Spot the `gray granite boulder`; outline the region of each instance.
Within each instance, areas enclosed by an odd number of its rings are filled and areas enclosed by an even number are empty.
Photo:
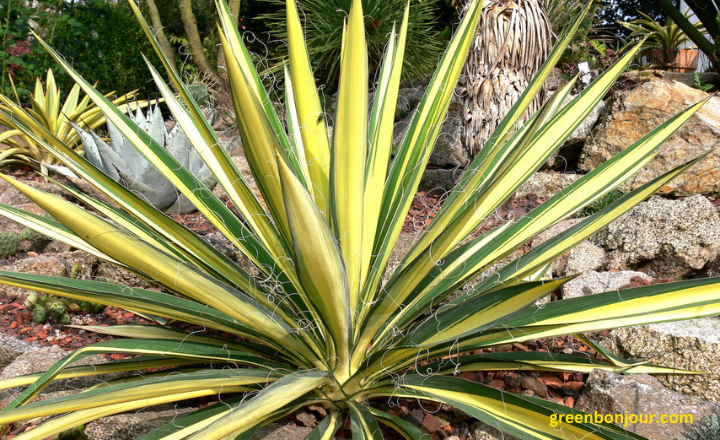
[[[666,389],[655,377],[646,374],[628,375],[627,376],[601,370],[593,370],[587,381],[575,408],[590,414],[614,415],[634,415],[643,416],[647,422],[651,414],[654,419],[652,423],[641,423],[642,419],[638,419],[635,423],[629,423],[623,427],[650,440],[674,440],[680,438],[685,431],[706,417],[720,410],[720,405],[708,402]],[[676,423],[658,423],[658,419],[663,415],[677,417]]]
[[[675,278],[694,274],[699,271],[709,262],[715,259],[720,249],[720,217],[712,203],[705,196],[697,195],[681,200],[670,200],[656,196],[632,209],[595,236],[592,241],[609,252],[605,268],[617,270],[641,270],[657,278]]]
[[[655,79],[615,93],[609,101],[591,138],[586,144],[580,158],[580,169],[588,172],[615,155],[676,114],[707,97],[707,93],[675,81]],[[622,186],[626,190],[637,188],[664,173],[705,153],[710,153],[691,169],[660,189],[660,193],[681,196],[696,194],[712,195],[720,193],[720,140],[720,98],[713,97],[658,149],[658,154],[635,176]]]
[[[564,299],[574,298],[599,293],[618,290],[627,286],[633,278],[637,277],[647,281],[652,281],[653,278],[641,272],[631,271],[605,272],[587,271],[563,285],[562,290],[562,295]]]
[[[720,317],[707,318],[630,327],[613,330],[604,343],[616,354],[625,357],[681,369],[708,372],[704,375],[658,375],[658,380],[670,389],[692,396],[700,397],[706,400],[720,403]]]

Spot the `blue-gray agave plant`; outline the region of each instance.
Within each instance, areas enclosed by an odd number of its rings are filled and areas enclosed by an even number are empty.
[[[195,211],[195,206],[160,172],[142,155],[134,147],[112,122],[108,120],[107,125],[110,138],[110,145],[93,131],[87,132],[73,124],[80,136],[88,161],[116,181],[121,183],[161,211],[184,214]],[[147,133],[160,145],[164,146],[177,161],[190,171],[208,188],[212,188],[216,182],[211,172],[202,160],[178,124],[168,133],[160,107],[156,105],[153,109],[149,108],[145,116],[139,107],[134,114],[128,114],[138,127]]]

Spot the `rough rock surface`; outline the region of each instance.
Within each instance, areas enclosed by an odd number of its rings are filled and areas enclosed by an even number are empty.
[[[121,414],[108,417],[94,421],[86,425],[85,433],[89,440],[134,440],[141,436],[178,418],[194,409],[191,408],[173,408],[168,405],[165,408],[152,411],[139,411],[126,414]]]
[[[564,174],[556,172],[547,172],[541,171],[534,174],[525,182],[520,186],[515,194],[515,198],[523,198],[531,196],[542,198],[550,198],[563,190],[583,176],[575,174]]]
[[[623,270],[630,269],[641,270],[655,277],[668,278],[675,278],[696,273],[716,257],[720,248],[720,218],[714,206],[703,196],[697,195],[683,200],[670,200],[659,197],[654,197],[626,213],[598,234],[593,241],[608,252],[607,269]]]
[[[532,248],[536,247],[548,240],[563,232],[581,222],[583,219],[567,219],[559,222],[537,235],[533,240],[531,244]]]
[[[392,251],[387,264],[387,269],[383,276],[384,281],[387,281],[392,274],[399,268],[400,263],[412,246],[420,237],[420,233],[401,233],[399,236],[395,246]]]
[[[508,434],[500,430],[495,427],[483,422],[479,421],[470,426],[471,439],[476,440],[518,440],[518,438],[514,436]]]
[[[590,171],[627,147],[680,111],[708,96],[706,92],[691,88],[681,83],[667,80],[653,80],[616,93],[605,109],[592,138],[586,145],[580,157],[580,170]],[[708,195],[720,193],[720,149],[715,148],[720,144],[720,97],[713,98],[659,148],[657,156],[637,175],[623,186],[625,190],[638,187],[667,171],[712,150],[710,154],[691,169],[662,188],[660,193],[684,196],[699,193]]]
[[[543,167],[545,169],[550,169],[562,172],[574,170],[577,168],[577,162],[585,144],[592,137],[592,131],[597,123],[600,116],[605,108],[606,102],[602,100],[593,110],[581,123],[558,150],[554,156],[549,159]]]
[[[249,440],[288,440],[303,439],[307,437],[312,430],[311,428],[306,427],[285,425],[273,424],[269,424],[258,429],[258,430]]]
[[[702,398],[709,401],[720,403],[720,318],[713,317],[701,319],[655,324],[617,329],[610,333],[606,342],[613,352],[621,356],[645,361],[666,366],[711,373],[706,375],[658,375],[658,379],[667,387],[685,394]]]
[[[670,81],[676,81],[684,84],[692,88],[696,82],[695,72],[689,73],[658,70],[643,70],[641,71],[628,71],[621,76],[620,81],[624,81],[628,80],[637,84],[646,82],[661,78]],[[720,85],[720,74],[713,72],[701,72],[698,80],[703,84],[709,84]]]
[[[606,257],[605,250],[587,240],[580,243],[568,252],[553,262],[553,272],[558,276],[567,276],[595,270],[602,266]]]
[[[566,283],[562,288],[562,295],[564,299],[574,298],[604,292],[618,290],[628,285],[633,277],[639,277],[651,282],[653,278],[641,272],[632,271],[604,272],[588,271],[573,279]]]
[[[0,369],[4,368],[15,360],[19,356],[26,352],[36,348],[37,347],[28,342],[0,333]]]
[[[36,257],[21,259],[9,265],[0,267],[0,269],[13,272],[38,274],[42,275],[63,277],[67,275],[74,265],[78,263],[78,270],[77,275],[81,278],[88,278],[93,276],[95,268],[99,262],[98,258],[81,251],[76,251],[53,254],[49,253],[40,255]],[[27,292],[23,289],[4,285],[0,285],[0,291],[4,291],[9,295],[22,295]]]
[[[556,259],[552,265],[552,273],[556,276],[566,276],[585,272],[595,270],[603,266],[606,257],[606,253],[603,249],[589,241],[585,240],[566,253]],[[582,219],[568,219],[560,222],[544,231],[535,238],[532,242],[532,248],[536,247],[582,221]]]
[[[455,95],[450,104],[447,115],[443,123],[435,146],[432,152],[422,181],[424,186],[432,188],[439,187],[447,190],[452,189],[463,168],[470,164],[470,158],[462,146],[460,135],[462,128],[462,100]],[[399,93],[397,117],[401,118],[395,125],[393,133],[393,146],[399,146],[411,121],[412,116],[424,92],[422,87],[407,89],[401,89]]]
[[[590,414],[598,413],[603,415],[632,414],[645,416],[652,414],[657,418],[663,415],[692,415],[693,423],[697,423],[704,418],[720,410],[720,405],[715,404],[668,390],[654,377],[646,374],[622,375],[601,370],[593,370],[588,379],[575,408]],[[680,423],[638,423],[628,424],[625,428],[651,440],[672,440],[680,438],[685,430],[692,427],[692,424]]]

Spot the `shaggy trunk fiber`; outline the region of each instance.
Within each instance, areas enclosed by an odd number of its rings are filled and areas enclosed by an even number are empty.
[[[458,85],[464,97],[463,116],[463,145],[472,158],[481,149],[499,123],[515,103],[546,59],[551,49],[551,27],[548,19],[538,0],[486,0],[481,19]],[[537,110],[544,100],[545,94],[544,89],[528,109],[520,124]]]

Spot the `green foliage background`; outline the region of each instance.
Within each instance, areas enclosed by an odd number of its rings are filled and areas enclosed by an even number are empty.
[[[332,93],[337,86],[343,25],[351,4],[351,0],[298,0],[298,6],[304,13],[304,22],[309,54],[318,84],[328,86]],[[425,1],[411,0],[409,33],[414,37],[409,40],[406,50],[403,75],[407,80],[429,73],[436,63],[447,40],[438,29],[437,17],[441,7],[440,1]],[[403,15],[406,2],[402,0],[362,0],[364,13],[370,72],[375,72],[378,68],[388,36],[392,30],[394,22],[399,26]],[[285,4],[285,0],[261,0],[276,7],[277,11],[261,15],[257,18],[267,23],[272,36],[281,43],[287,41],[285,13],[281,7]],[[279,65],[286,56],[284,44],[279,46],[279,52],[271,64]]]
[[[131,12],[126,2],[108,3],[98,0],[70,6],[64,11],[69,19],[59,20],[53,24],[54,33],[45,37],[79,71],[90,81],[97,81],[99,90],[105,93],[115,90],[119,93],[125,93],[137,88],[141,88],[141,96],[155,93],[155,88],[142,55],[147,56],[154,65],[159,63],[153,50]],[[67,77],[61,75],[57,78],[62,89],[69,89],[74,83]]]

